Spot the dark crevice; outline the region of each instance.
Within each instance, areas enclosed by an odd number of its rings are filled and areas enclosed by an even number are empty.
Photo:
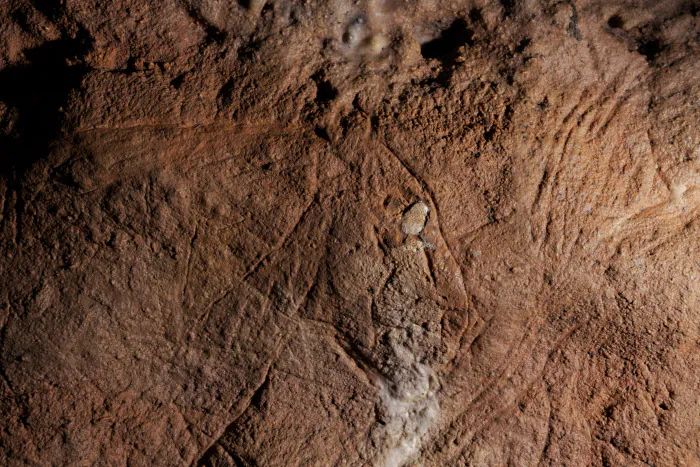
[[[245,463],[237,454],[228,452],[231,457],[234,463],[235,467],[247,467],[251,464]]]
[[[314,133],[320,138],[324,140],[329,143],[331,142],[330,138],[325,128],[319,127],[314,128]]]
[[[263,38],[259,40],[254,40],[243,45],[239,51],[239,56],[241,60],[246,61],[256,61],[256,55],[261,49],[265,41]]]
[[[325,79],[321,73],[317,73],[312,76],[312,80],[316,83],[316,95],[314,100],[319,107],[325,107],[337,97],[338,93],[337,89],[334,88],[330,82]]]
[[[170,84],[174,89],[179,90],[184,82],[186,75],[185,73],[179,75],[170,81]]]
[[[653,38],[646,38],[641,41],[638,46],[637,51],[644,56],[649,63],[653,63],[661,52],[663,48],[662,44],[660,40],[652,37]]]
[[[265,3],[262,8],[261,11],[261,16],[264,17],[269,16],[267,17],[274,15],[274,5],[270,3]]]
[[[505,78],[507,84],[509,85],[513,85],[515,81],[515,75],[516,71],[514,67],[513,66],[509,66],[499,70],[499,74]]]
[[[217,101],[219,104],[219,108],[226,107],[230,106],[232,104],[234,91],[236,86],[236,81],[233,79],[231,79],[225,83],[218,92]]]
[[[577,9],[575,4],[573,0],[569,0],[569,3],[572,8],[572,13],[568,27],[568,32],[569,36],[579,41],[583,38],[578,27],[579,17]]]
[[[421,52],[424,58],[429,59],[437,59],[443,62],[454,63],[458,55],[459,48],[465,45],[473,45],[473,32],[468,28],[465,20],[460,18],[455,20],[438,38],[426,43],[421,46]]]
[[[13,21],[25,31],[31,31],[32,27],[25,11],[20,10],[16,10],[11,13],[10,17]]]
[[[372,115],[370,118],[370,124],[373,132],[378,132],[380,123],[379,122],[379,117],[375,115]]]
[[[504,14],[505,17],[509,17],[513,14],[516,4],[515,0],[500,0],[500,3],[503,8]]]
[[[527,38],[522,40],[521,40],[516,47],[515,50],[516,53],[520,53],[524,52],[527,47],[531,42],[531,40]]]
[[[469,13],[469,17],[473,24],[474,23],[479,23],[483,21],[483,16],[481,10],[478,8],[472,8]]]
[[[63,8],[64,2],[59,0],[33,0],[31,3],[36,9],[48,18],[53,20],[57,18],[61,12]]]
[[[442,65],[441,72],[435,80],[439,85],[445,86],[449,85],[459,56],[461,46],[473,46],[473,31],[468,28],[467,22],[463,19],[459,18],[454,21],[439,37],[422,45],[421,50],[422,56],[427,59],[436,59],[440,61]]]
[[[607,23],[608,27],[612,28],[613,29],[620,29],[624,27],[624,22],[622,18],[618,15],[614,15],[609,18]]]
[[[352,103],[353,107],[353,111],[359,112],[364,114],[365,113],[360,102],[359,93],[355,95],[355,96]]]
[[[79,86],[82,79],[88,70],[83,64],[75,64],[89,50],[91,43],[88,34],[81,34],[75,39],[63,39],[49,42],[39,47],[25,52],[26,62],[0,71],[0,101],[4,103],[11,109],[13,114],[12,131],[7,134],[0,134],[0,176],[6,176],[13,172],[20,174],[30,167],[36,161],[46,156],[51,143],[59,137],[64,120],[63,115],[63,108],[68,102],[71,92]]]
[[[251,399],[251,405],[258,408],[262,408],[264,401],[263,397],[268,389],[270,384],[269,371],[268,371],[263,382],[257,389],[254,393]]]

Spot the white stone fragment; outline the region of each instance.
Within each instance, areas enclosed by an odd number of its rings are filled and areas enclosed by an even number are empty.
[[[428,206],[424,202],[420,201],[412,205],[404,214],[401,226],[402,231],[406,234],[411,235],[417,235],[421,233],[426,225],[428,214],[430,210]]]

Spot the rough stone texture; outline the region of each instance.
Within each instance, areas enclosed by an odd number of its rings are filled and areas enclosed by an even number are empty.
[[[455,1],[372,0],[307,2],[278,0],[6,0],[0,3],[0,398],[0,465],[403,466],[700,465],[700,9],[696,1],[547,0]],[[402,232],[407,212],[424,205],[420,237]]]

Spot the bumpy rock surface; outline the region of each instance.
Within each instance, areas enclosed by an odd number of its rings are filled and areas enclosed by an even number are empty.
[[[405,466],[700,465],[700,9],[694,1],[550,0],[323,0],[316,2],[284,0],[3,0],[0,9],[0,465]]]

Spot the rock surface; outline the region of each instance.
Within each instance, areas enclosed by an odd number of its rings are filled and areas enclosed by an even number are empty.
[[[405,466],[700,465],[700,7],[694,1],[550,0],[350,0],[231,0],[6,0],[0,3],[0,422],[0,465]]]

